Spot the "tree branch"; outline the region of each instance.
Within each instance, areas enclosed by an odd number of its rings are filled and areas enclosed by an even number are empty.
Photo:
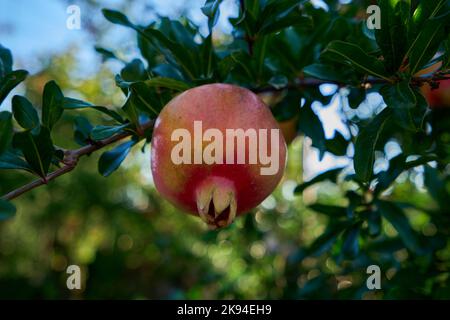
[[[132,132],[122,132],[105,139],[96,142],[78,149],[65,151],[64,161],[63,159],[64,166],[50,173],[46,176],[44,178],[33,181],[23,186],[8,193],[1,198],[4,200],[11,200],[33,189],[46,184],[50,181],[55,179],[73,170],[76,166],[80,158],[90,154],[109,145],[119,141],[132,135]],[[154,119],[141,125],[140,128],[143,131],[152,128],[154,124]]]
[[[295,83],[291,83],[284,87],[277,89],[271,86],[268,86],[254,89],[253,91],[257,93],[266,92],[282,91],[283,90],[289,89],[293,90],[308,87],[313,87],[318,86],[322,84],[335,84],[339,86],[348,86],[351,84],[346,84],[338,81],[324,80],[313,78],[297,78]],[[426,77],[413,77],[411,83],[414,85],[419,86],[425,83],[429,83],[435,81],[448,80],[450,77],[433,75]],[[360,83],[361,87],[365,87],[376,84],[384,84],[391,83],[383,79],[375,78],[368,78]]]

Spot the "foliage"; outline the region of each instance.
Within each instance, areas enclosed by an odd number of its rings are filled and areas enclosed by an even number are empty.
[[[86,292],[86,297],[197,297],[306,298],[359,298],[450,297],[450,230],[449,211],[445,203],[450,194],[449,149],[450,110],[430,110],[418,89],[423,82],[435,83],[449,65],[450,3],[446,1],[379,0],[382,13],[381,29],[372,32],[358,16],[369,5],[362,0],[344,4],[336,0],[326,0],[327,10],[302,0],[240,0],[239,15],[229,20],[234,28],[231,39],[225,43],[215,41],[213,31],[220,12],[220,0],[207,0],[202,11],[208,19],[208,34],[203,35],[197,26],[186,19],[174,20],[163,17],[142,27],[119,11],[104,9],[102,14],[109,22],[134,30],[141,57],[123,63],[110,48],[96,48],[100,54],[124,64],[121,72],[115,76],[115,83],[125,97],[121,108],[109,108],[66,96],[56,82],[48,81],[43,89],[40,118],[35,104],[24,96],[12,96],[12,112],[0,112],[0,169],[24,170],[45,181],[49,173],[68,163],[62,148],[53,142],[58,131],[70,121],[75,142],[83,147],[127,132],[130,139],[101,154],[97,170],[106,177],[118,169],[128,155],[150,143],[151,131],[147,126],[170,99],[186,89],[207,83],[222,82],[240,85],[259,93],[268,92],[279,96],[271,109],[278,120],[299,117],[297,132],[310,140],[321,156],[332,154],[353,160],[351,168],[331,169],[295,187],[296,200],[282,204],[282,190],[277,190],[271,198],[278,206],[264,206],[223,231],[198,233],[199,225],[183,216],[177,218],[172,208],[155,198],[143,216],[137,208],[119,209],[116,204],[126,207],[127,198],[110,203],[102,194],[113,195],[121,180],[112,174],[111,182],[95,179],[87,164],[76,181],[70,179],[71,204],[66,207],[63,200],[43,201],[38,207],[55,206],[70,213],[48,217],[48,228],[61,223],[69,235],[56,235],[59,246],[52,253],[56,270],[60,270],[59,257],[71,255],[90,268],[87,288],[101,282],[104,271],[112,277],[132,277],[136,283],[140,279],[133,270],[138,270],[147,284],[154,282],[159,286],[153,291],[145,285],[134,292],[125,281]],[[333,138],[327,139],[323,125],[313,108],[318,103],[323,107],[338,96],[352,110],[358,110],[373,93],[380,93],[384,102],[383,107],[373,108],[373,117],[362,116],[356,112],[341,114],[349,129],[349,138],[337,132]],[[0,103],[27,74],[24,70],[12,70],[13,60],[10,51],[0,45]],[[368,292],[364,285],[365,267],[375,263],[387,270],[383,296]],[[286,181],[299,180],[301,143],[292,145]],[[93,254],[73,254],[77,233],[85,234],[79,241],[93,241],[86,247],[106,246],[94,259]],[[35,199],[29,199],[22,205],[35,214],[29,218],[24,211],[20,218],[38,226],[42,218],[31,207],[34,201],[39,203],[44,191],[39,190]],[[443,68],[429,78],[418,78],[415,73],[438,61],[443,61]],[[308,203],[308,192],[317,186],[337,191],[338,196],[331,198],[321,192],[315,201]],[[15,207],[4,198],[0,203],[0,219],[15,217]],[[178,284],[179,291],[165,290],[163,281],[155,276],[167,267],[166,276]],[[339,89],[332,95],[322,95],[319,85],[339,84]],[[385,148],[395,141],[402,151],[393,158]],[[52,285],[58,281],[50,278],[49,293],[29,293],[53,297],[59,294]],[[405,179],[421,175],[426,191]],[[85,186],[97,206],[85,208]],[[93,117],[80,116],[83,109],[99,113]],[[195,275],[185,279],[178,268],[184,268]],[[378,170],[376,163],[383,160],[389,164],[384,170]],[[63,197],[50,184],[48,194]],[[117,266],[127,265],[129,274],[123,274]],[[2,178],[2,191],[11,184]],[[118,239],[117,248],[126,248],[119,254],[113,242]],[[354,284],[345,289],[334,284]],[[103,219],[116,227],[104,227]],[[213,284],[218,277],[223,287]],[[186,239],[179,239],[187,227]],[[148,263],[154,272],[144,271]],[[103,270],[108,263],[114,270]],[[142,248],[148,259],[140,257]],[[126,234],[116,238],[114,232]]]

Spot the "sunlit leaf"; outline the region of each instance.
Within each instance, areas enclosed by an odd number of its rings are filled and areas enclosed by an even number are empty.
[[[369,125],[363,128],[357,137],[355,145],[355,153],[353,161],[356,174],[361,181],[367,182],[371,179],[373,172],[374,158],[375,148],[381,132],[387,120],[391,116],[391,111],[387,108],[386,108],[378,114],[369,124]]]

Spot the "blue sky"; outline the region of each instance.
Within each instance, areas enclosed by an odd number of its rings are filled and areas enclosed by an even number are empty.
[[[100,10],[85,10],[84,2],[56,0],[35,1],[23,0],[0,0],[0,43],[11,50],[15,56],[15,68],[24,68],[32,72],[38,71],[40,63],[38,59],[53,54],[59,53],[74,45],[83,48],[80,59],[89,59],[92,65],[93,55],[93,48],[96,44],[92,37],[83,27],[83,22],[87,19],[102,24],[108,24],[102,15]],[[206,17],[202,14],[200,9],[205,0],[189,0],[185,1],[173,0],[155,0],[130,2],[114,0],[101,0],[102,7],[111,8],[120,8],[129,3],[133,5],[128,6],[130,19],[138,23],[145,24],[161,15],[176,18],[182,13],[182,8],[188,7],[187,16],[196,23],[206,27]],[[122,38],[128,37],[134,41],[134,33],[122,27],[110,25],[111,35],[106,37],[106,41],[113,48],[118,48]],[[72,4],[79,5],[81,10],[81,30],[69,30],[66,26],[66,21],[69,16],[66,8]],[[226,32],[231,30],[227,18],[236,8],[234,1],[227,0],[221,7],[223,13],[218,26]]]

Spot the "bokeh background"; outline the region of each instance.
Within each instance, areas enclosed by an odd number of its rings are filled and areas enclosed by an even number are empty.
[[[434,297],[450,297],[448,266],[450,262],[450,248],[448,244],[438,252],[441,265],[432,270],[427,266],[427,257],[412,256],[399,242],[397,232],[389,223],[384,222],[382,239],[361,243],[361,252],[356,259],[346,260],[339,255],[339,245],[330,250],[309,256],[304,255],[305,249],[323,233],[332,216],[317,212],[307,205],[314,203],[347,206],[343,195],[348,186],[344,180],[337,184],[325,181],[309,188],[300,196],[294,195],[294,187],[327,169],[348,165],[353,151],[340,158],[327,153],[321,161],[308,139],[298,136],[289,147],[289,160],[285,176],[276,191],[251,213],[239,219],[230,227],[219,231],[209,231],[199,219],[179,212],[159,196],[152,183],[149,146],[143,152],[137,147],[120,169],[106,179],[97,172],[98,154],[83,158],[76,170],[15,200],[18,210],[16,218],[0,223],[0,298],[64,299],[68,298],[87,299],[123,298],[128,299],[282,299],[332,298],[377,299]],[[0,0],[0,42],[14,53],[15,68],[23,68],[32,72],[27,80],[11,94],[24,94],[36,105],[40,105],[42,88],[48,80],[55,79],[66,95],[109,107],[122,106],[124,96],[114,84],[114,76],[124,66],[120,61],[104,59],[93,47],[98,46],[113,49],[115,54],[125,62],[139,56],[134,32],[108,23],[102,16],[101,7],[120,9],[135,21],[144,24],[163,16],[174,18],[187,17],[207,32],[206,18],[201,12],[202,0],[101,1],[97,0],[76,1],[54,0],[42,1]],[[400,176],[395,187],[387,190],[396,201],[408,200],[415,207],[405,209],[414,230],[426,237],[435,236],[437,227],[424,211],[416,208],[432,208],[435,204],[423,187],[423,168],[419,167]],[[369,117],[383,103],[379,95],[373,92],[357,110],[347,108],[337,95],[327,107],[318,103],[312,108],[323,122],[327,137],[333,136],[336,130],[347,137],[348,129],[339,116],[343,112],[357,112],[359,117]],[[55,143],[66,148],[74,148],[72,128],[77,112],[67,112],[54,130]],[[237,16],[237,2],[229,0],[221,4],[221,16],[214,35],[215,42],[225,41],[232,30],[227,18]],[[0,193],[4,193],[33,179],[30,175],[14,172],[0,171]],[[383,271],[381,290],[371,291],[366,288],[366,267],[377,263]],[[72,264],[80,265],[83,274],[81,290],[68,290],[66,286],[66,267]],[[81,30],[66,29],[67,7],[73,3],[81,8]],[[386,146],[387,158],[378,157],[375,170],[386,168],[387,161],[399,153],[400,147],[393,142]],[[94,123],[102,123],[101,115],[88,110],[81,112]],[[321,93],[333,95],[337,88],[332,85],[323,85]],[[1,108],[9,109],[10,105],[5,101]],[[323,6],[322,1],[311,1],[318,6]]]

